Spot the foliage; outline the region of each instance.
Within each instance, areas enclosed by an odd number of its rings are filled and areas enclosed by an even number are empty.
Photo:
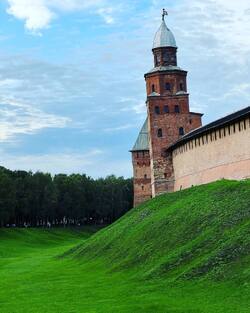
[[[75,174],[69,175],[59,174],[53,177],[49,174],[39,172],[35,173],[22,171],[11,171],[1,167],[0,170],[0,226],[12,225],[19,226],[27,226],[66,225],[94,224],[99,223],[104,224],[111,223],[128,211],[132,206],[132,199],[133,195],[132,180],[121,177],[109,176],[104,179],[102,178],[95,180],[85,175]]]

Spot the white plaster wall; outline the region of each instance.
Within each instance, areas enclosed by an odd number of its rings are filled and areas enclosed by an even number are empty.
[[[245,121],[246,129],[244,129],[244,124],[241,123],[241,131],[239,131],[239,122],[235,126],[235,134],[233,131],[233,126],[230,127],[230,136],[227,127],[226,130],[226,135],[224,138],[224,132],[221,130],[222,138],[219,138],[219,131],[216,132],[217,140],[209,141],[208,143],[202,144],[202,140],[200,140],[201,144],[191,149],[186,145],[186,151],[182,151],[184,147],[180,147],[175,150],[173,154],[173,162],[175,177],[175,191],[197,185],[203,184],[218,180],[223,178],[227,179],[242,180],[240,179],[250,178],[250,121],[249,119]],[[213,140],[215,137],[215,132],[213,135]]]

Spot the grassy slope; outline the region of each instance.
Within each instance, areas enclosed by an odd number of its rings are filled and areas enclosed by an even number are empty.
[[[241,283],[250,281],[250,184],[250,180],[243,182],[222,181],[159,197],[133,210],[113,225],[95,235],[82,246],[75,249],[74,253],[78,256],[84,255],[87,259],[100,257],[105,260],[115,269],[135,269],[144,278],[164,277],[171,280],[182,279],[191,279],[205,277],[218,280],[235,279]]]
[[[116,223],[89,238],[90,233],[64,230],[49,231],[37,230],[0,230],[0,313],[44,312],[63,313],[147,313],[250,313],[250,262],[249,255],[250,233],[250,181],[242,182],[233,182],[223,181],[169,195],[161,196],[133,210]],[[56,258],[69,250],[68,257]]]

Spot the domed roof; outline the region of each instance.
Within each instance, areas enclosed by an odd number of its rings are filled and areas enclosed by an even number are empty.
[[[177,48],[177,47],[174,35],[173,34],[167,26],[165,22],[164,17],[163,19],[160,27],[156,33],[153,44],[153,49],[163,47],[172,47]]]

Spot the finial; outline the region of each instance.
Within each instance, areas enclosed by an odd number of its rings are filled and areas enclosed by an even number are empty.
[[[164,21],[166,15],[167,17],[168,13],[165,9],[166,8],[163,8],[162,19]]]

